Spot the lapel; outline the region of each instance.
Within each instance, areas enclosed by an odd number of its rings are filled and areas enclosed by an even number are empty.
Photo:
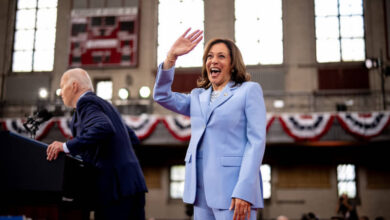
[[[202,114],[205,120],[209,110],[210,96],[211,98],[212,87],[210,86],[209,88],[201,93],[199,97]]]
[[[76,137],[77,135],[77,129],[79,126],[80,122],[78,120],[79,117],[78,116],[77,106],[79,105],[79,100],[78,101],[76,105],[76,108],[72,110],[75,112],[73,113],[72,120],[70,126],[71,124],[71,129],[73,137]],[[79,98],[80,99],[87,96],[95,94],[92,92],[87,92]]]
[[[213,112],[217,107],[221,105],[225,102],[233,95],[233,90],[237,87],[233,87],[234,83],[233,81],[229,81],[229,82],[221,92],[217,99],[212,103],[210,104],[206,117],[206,124],[207,124]],[[211,90],[210,92],[209,98],[210,100]]]
[[[76,109],[75,109],[73,114],[70,126],[71,126],[72,136],[75,137],[76,135],[76,128],[77,126],[75,125],[79,124],[77,122],[77,113]]]

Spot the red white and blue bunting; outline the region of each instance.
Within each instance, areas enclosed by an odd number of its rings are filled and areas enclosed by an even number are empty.
[[[266,116],[266,131],[270,130],[269,129],[276,117],[275,116],[273,113],[267,113]]]
[[[382,112],[360,113],[356,113],[347,112],[343,113],[339,113],[336,117],[343,128],[352,134],[356,136],[367,140],[373,137],[377,136],[389,125],[390,121],[390,112]]]
[[[123,116],[123,118],[125,122],[130,128],[134,130],[135,133],[140,140],[142,140],[148,137],[155,129],[157,125],[160,121],[159,117],[155,115],[151,115],[143,114],[139,116]]]
[[[321,137],[329,130],[334,119],[333,115],[329,113],[313,113],[311,114],[282,114],[279,118],[281,124],[286,133],[297,141],[302,141],[306,140],[313,141],[317,141]]]
[[[18,118],[16,119],[6,119],[2,121],[4,131],[5,130],[10,131],[21,135],[25,137],[31,138],[31,134],[27,131],[23,125],[24,121],[26,120]],[[34,138],[38,140],[39,140],[45,137],[50,129],[54,125],[55,121],[54,119],[50,119],[39,126],[39,129],[37,130]]]
[[[367,140],[381,134],[390,124],[390,112],[373,112],[369,113],[345,112],[340,113],[317,113],[301,114],[283,113],[279,114],[271,113],[267,113],[266,121],[267,131],[274,123],[275,119],[278,119],[284,131],[296,141],[318,141],[323,135],[327,133],[333,123],[335,117],[341,126],[348,132],[361,139]],[[123,116],[124,122],[135,131],[136,135],[142,140],[148,138],[155,130],[159,123],[163,123],[174,138],[180,141],[188,141],[191,136],[190,118],[182,115],[167,115],[163,116],[155,115],[143,114],[138,116]],[[55,124],[56,124],[65,138],[72,138],[70,126],[71,117],[55,117],[41,125],[36,133],[35,139],[39,140],[43,138]],[[3,127],[3,130],[7,130],[28,137],[32,137],[26,130],[23,125],[24,119],[16,118],[18,119],[0,119],[0,123]]]
[[[162,120],[162,121],[171,134],[177,139],[183,141],[189,141],[191,136],[191,125],[190,118],[182,115],[166,115]]]
[[[69,117],[61,117],[57,119],[57,124],[63,136],[67,138],[68,139],[72,138],[72,132],[70,126],[71,120],[73,120]]]

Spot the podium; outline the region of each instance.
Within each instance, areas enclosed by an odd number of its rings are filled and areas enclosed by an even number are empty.
[[[78,158],[62,154],[54,161],[46,161],[46,154],[47,144],[23,137],[17,134],[6,131],[0,131],[0,215],[25,215],[29,217],[43,219],[89,219],[89,210],[93,210],[96,200],[95,186],[96,170]]]

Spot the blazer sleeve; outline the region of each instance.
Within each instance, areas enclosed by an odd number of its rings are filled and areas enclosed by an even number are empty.
[[[134,131],[127,125],[126,124],[126,128],[128,132],[131,142],[133,146],[136,145],[140,144],[140,140],[139,139],[136,135]]]
[[[233,192],[232,197],[239,198],[249,202],[253,204],[258,194],[254,193],[261,187],[261,183],[258,181],[262,181],[259,175],[261,165],[265,149],[266,127],[266,112],[262,90],[259,84],[255,83],[251,83],[246,93],[245,106],[245,112],[247,124],[246,129],[246,134],[247,142],[245,148],[242,162],[239,177]]]
[[[66,142],[67,146],[71,154],[77,154],[83,152],[85,147],[98,144],[102,141],[104,141],[113,136],[115,129],[111,121],[107,115],[102,111],[100,107],[96,102],[92,101],[81,101],[78,107],[78,111],[80,115],[80,119],[82,124],[82,129],[76,137]]]
[[[163,64],[160,64],[158,70],[154,87],[153,96],[154,100],[161,105],[166,108],[177,113],[185,115],[190,117],[190,104],[191,98],[189,94],[184,94],[171,91],[171,87],[174,77],[174,67],[167,70],[162,69]]]

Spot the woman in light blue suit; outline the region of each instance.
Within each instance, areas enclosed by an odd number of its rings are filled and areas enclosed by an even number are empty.
[[[174,66],[178,57],[191,51],[203,39],[202,32],[198,30],[191,33],[189,28],[171,47],[164,62],[159,66],[153,94],[155,101],[166,108],[180,114],[191,116],[191,138],[185,159],[186,167],[185,187],[183,198],[184,202],[194,204],[194,217],[199,220],[218,219],[256,219],[256,208],[263,208],[262,183],[260,170],[265,148],[266,126],[266,112],[261,88],[258,83],[249,82],[250,77],[247,73],[240,51],[232,41],[224,39],[214,39],[209,42],[204,50],[202,73],[198,83],[199,88],[194,89],[189,95],[170,91],[174,76]]]

